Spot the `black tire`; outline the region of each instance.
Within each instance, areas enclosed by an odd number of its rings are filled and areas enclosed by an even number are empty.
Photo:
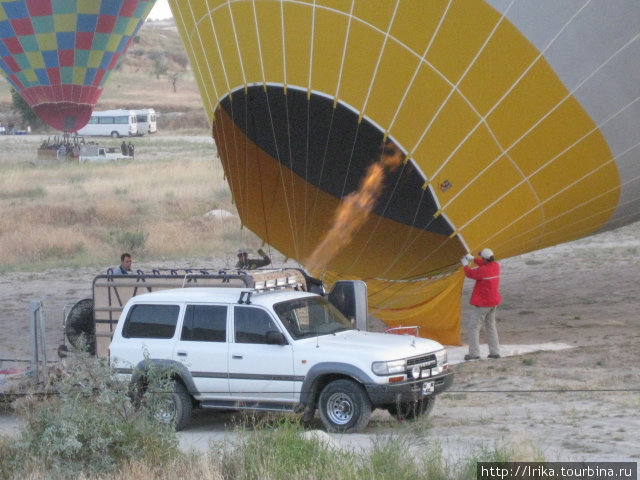
[[[433,408],[435,403],[435,399],[434,395],[429,397],[425,397],[421,400],[413,401],[402,404],[389,406],[387,409],[391,415],[395,417],[399,421],[414,420],[420,417],[427,416],[429,415]]]
[[[179,381],[173,381],[173,392],[167,398],[162,400],[155,407],[154,416],[160,423],[167,424],[173,424],[177,432],[183,429],[189,424],[192,413],[192,403],[191,398],[185,387]]]
[[[118,132],[116,131],[112,131],[111,133],[111,137],[114,138],[120,138],[120,136]]]
[[[77,348],[85,348],[92,355],[96,354],[95,323],[93,315],[94,302],[92,298],[86,298],[75,303],[68,313],[64,323],[66,337],[72,345]]]
[[[327,431],[335,433],[350,433],[357,432],[365,428],[368,423],[372,408],[371,403],[363,387],[354,381],[346,379],[340,379],[329,383],[321,392],[319,398],[319,408],[321,420]]]

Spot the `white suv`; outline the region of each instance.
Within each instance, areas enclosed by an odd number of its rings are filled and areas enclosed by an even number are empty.
[[[286,290],[255,292],[248,288],[191,288],[166,290],[135,296],[129,300],[121,314],[110,345],[110,361],[119,373],[137,383],[134,372],[144,372],[145,361],[171,367],[175,373],[172,399],[162,416],[181,430],[188,424],[193,407],[221,409],[243,409],[304,412],[306,418],[311,418],[317,408],[326,430],[333,432],[354,432],[366,427],[373,408],[384,408],[400,419],[409,419],[426,414],[432,409],[436,394],[451,386],[453,376],[448,370],[446,349],[435,341],[407,335],[396,335],[359,331],[324,296],[300,291]]]

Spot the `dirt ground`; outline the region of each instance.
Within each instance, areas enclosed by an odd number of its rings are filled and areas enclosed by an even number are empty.
[[[456,455],[508,445],[516,449],[518,460],[539,459],[539,453],[548,461],[636,461],[640,460],[640,318],[639,274],[640,262],[640,223],[615,231],[502,261],[502,292],[504,300],[498,312],[498,327],[504,352],[514,354],[500,359],[460,363],[452,366],[456,376],[452,391],[441,395],[430,418],[411,424],[398,424],[385,412],[376,411],[368,428],[361,434],[330,437],[332,441],[350,448],[365,448],[381,435],[404,433],[426,442],[437,443],[454,462]],[[45,310],[49,358],[55,359],[55,350],[62,340],[62,319],[64,306],[91,295],[91,281],[98,272],[92,269],[60,269],[36,273],[6,273],[0,277],[0,358],[28,358],[28,304],[30,300],[42,300]],[[209,441],[227,438],[232,432],[233,414],[210,412],[196,413],[191,427],[180,435],[184,448],[206,448]],[[0,434],[16,427],[17,421],[6,411],[0,413]],[[544,348],[544,344],[571,347],[523,354],[515,345],[534,345],[533,349]],[[463,295],[463,317],[467,317],[471,282],[467,281]],[[465,348],[451,349],[451,358],[462,356]],[[186,262],[182,267],[203,267],[195,260]],[[133,267],[147,270],[164,265],[137,265]]]

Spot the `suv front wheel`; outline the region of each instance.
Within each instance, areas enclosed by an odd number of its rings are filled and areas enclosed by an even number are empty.
[[[335,433],[341,433],[356,432],[362,430],[368,423],[372,408],[370,400],[361,385],[351,380],[345,379],[341,379],[330,382],[321,392],[319,398],[319,403],[320,417],[327,431]]]

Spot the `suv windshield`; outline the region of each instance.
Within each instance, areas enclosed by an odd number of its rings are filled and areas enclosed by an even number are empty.
[[[352,325],[342,314],[338,309],[331,304],[324,297],[308,297],[275,304],[274,309],[283,324],[293,338],[297,339],[335,333],[346,330],[353,329]]]

